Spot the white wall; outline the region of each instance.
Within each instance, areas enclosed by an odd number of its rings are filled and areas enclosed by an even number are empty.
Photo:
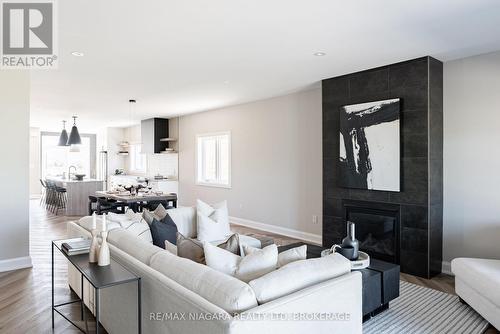
[[[292,230],[313,234],[316,240],[320,242],[322,206],[322,121],[321,90],[318,88],[313,90],[222,109],[184,116],[179,121],[179,183],[181,198],[180,205],[194,205],[197,198],[210,202],[214,202],[227,199],[231,216]],[[232,148],[232,189],[227,189],[195,185],[195,136],[199,134],[231,130]],[[318,216],[317,224],[312,223],[312,215]],[[284,234],[288,230],[277,230]]]
[[[2,185],[0,193],[0,271],[12,270],[32,265],[29,256],[29,149],[30,136],[29,119],[30,97],[30,80],[28,71],[5,70],[0,72],[0,122],[3,126],[0,132],[0,155],[2,159],[0,166]]]
[[[444,64],[444,234],[443,257],[446,262],[460,256],[494,258],[500,259],[500,52],[448,62]]]
[[[40,129],[32,127],[30,130],[30,145],[29,143],[30,151],[29,157],[30,165],[29,171],[30,179],[30,186],[29,184],[30,192],[30,196],[37,197],[41,194],[40,171]]]

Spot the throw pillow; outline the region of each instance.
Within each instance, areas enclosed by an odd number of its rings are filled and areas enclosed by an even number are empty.
[[[145,221],[150,225],[151,225],[154,219],[158,220],[159,221],[163,219],[167,216],[167,212],[163,205],[159,204],[157,208],[154,211],[150,211],[146,209],[143,210],[142,216]]]
[[[227,202],[225,201],[212,205],[210,205],[200,200],[197,200],[197,239],[203,242],[210,242],[224,239],[231,234],[227,206]]]
[[[165,247],[169,251],[181,257],[189,259],[198,263],[205,264],[205,256],[204,252],[203,243],[195,239],[187,238],[183,235],[177,231],[177,241],[176,250],[174,251],[171,244]],[[217,247],[228,251],[235,254],[239,255],[239,238],[237,234],[234,234],[224,242],[221,244],[217,245]]]
[[[303,245],[298,247],[293,248],[280,253],[278,255],[277,267],[279,268],[289,263],[301,260],[305,260],[307,257],[307,245]],[[250,254],[254,252],[261,250],[252,246],[243,246],[245,254]]]
[[[245,282],[248,282],[266,274],[276,269],[278,254],[277,246],[273,244],[260,250],[255,250],[249,253],[245,252],[246,256],[242,257],[231,253],[223,249],[214,246],[209,243],[204,243],[204,248],[206,263],[211,268],[235,277]]]
[[[305,260],[307,256],[307,245],[301,245],[303,246],[296,247],[285,251],[278,254],[278,268],[283,266],[289,263],[301,260]]]
[[[151,234],[152,234],[153,244],[161,248],[165,247],[165,239],[175,245],[176,241],[177,227],[171,218],[167,215],[163,220],[158,220],[155,218],[150,226]]]

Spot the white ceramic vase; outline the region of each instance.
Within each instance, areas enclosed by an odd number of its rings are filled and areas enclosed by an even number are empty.
[[[98,256],[98,266],[106,266],[110,265],[110,253],[109,246],[107,242],[107,239],[108,231],[102,231],[101,233],[102,241]]]
[[[92,229],[91,233],[92,235],[92,240],[89,253],[89,262],[92,263],[96,263],[98,262],[99,248],[98,237],[99,231],[96,229]]]

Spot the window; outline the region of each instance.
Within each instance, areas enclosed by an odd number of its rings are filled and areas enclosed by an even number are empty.
[[[58,146],[59,137],[59,133],[41,132],[41,177],[44,178],[48,176],[61,176],[68,173],[69,166],[75,166],[76,173],[83,174],[90,178],[95,177],[95,162],[96,160],[95,135],[91,135],[81,134],[82,143],[77,152],[70,151],[69,147],[63,146]],[[73,174],[75,170],[71,170]]]
[[[141,153],[141,144],[131,144],[129,148],[130,148],[130,171],[133,172],[146,173],[146,155]]]
[[[231,161],[230,136],[230,132],[222,132],[219,133],[199,135],[196,137],[197,147],[197,184],[202,185],[231,188],[230,169]]]

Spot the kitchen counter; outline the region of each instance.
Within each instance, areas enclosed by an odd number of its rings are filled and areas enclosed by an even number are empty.
[[[81,181],[64,179],[60,177],[47,177],[47,179],[54,181],[58,187],[66,188],[67,192],[66,215],[73,216],[83,216],[88,215],[88,203],[89,201],[88,196],[95,196],[96,191],[103,190],[103,181],[95,179],[84,179]]]

